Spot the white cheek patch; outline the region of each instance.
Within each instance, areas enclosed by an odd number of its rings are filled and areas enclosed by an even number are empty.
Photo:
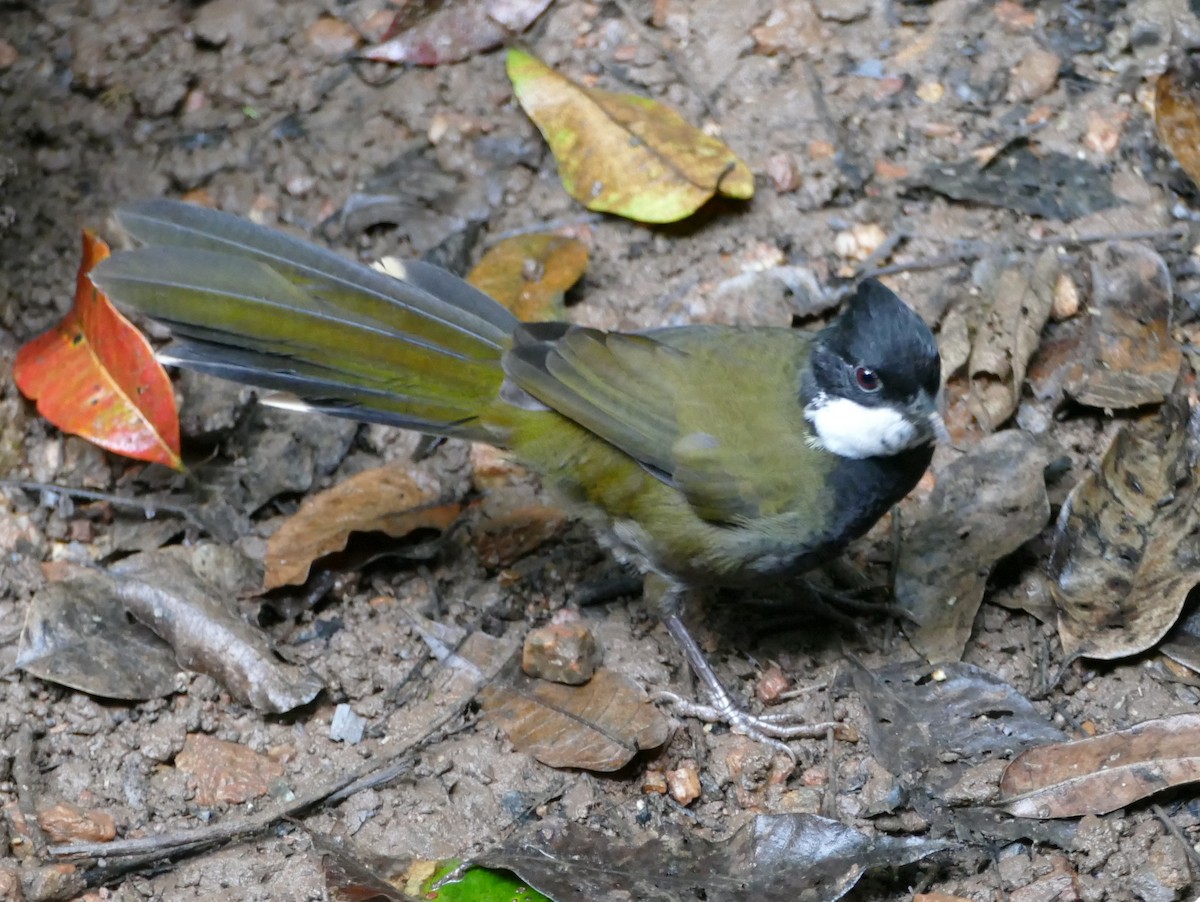
[[[918,438],[918,429],[897,411],[889,407],[867,407],[849,399],[828,397],[823,395],[814,400],[805,410],[805,417],[812,424],[815,441],[819,446],[836,455],[856,459],[892,455],[911,447]]]

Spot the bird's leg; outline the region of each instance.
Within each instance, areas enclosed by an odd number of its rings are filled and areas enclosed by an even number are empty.
[[[754,715],[739,705],[725,687],[681,618],[682,602],[687,593],[686,588],[655,576],[647,576],[646,593],[657,596],[662,621],[682,652],[689,666],[701,684],[709,700],[708,704],[693,702],[669,692],[657,693],[656,698],[668,702],[681,715],[695,717],[705,722],[727,724],[732,730],[777,749],[795,760],[795,755],[782,740],[823,737],[839,725],[835,723],[798,724],[796,716],[787,714]]]

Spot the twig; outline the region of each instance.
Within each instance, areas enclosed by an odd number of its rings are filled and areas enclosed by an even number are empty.
[[[1193,880],[1200,874],[1200,855],[1179,826],[1174,822],[1160,805],[1154,804],[1150,809],[1163,824],[1169,833],[1181,844],[1185,852]]]
[[[432,722],[425,732],[396,750],[386,762],[366,762],[349,772],[331,780],[319,789],[287,802],[268,808],[248,817],[226,820],[208,827],[103,843],[78,843],[50,846],[46,851],[53,858],[120,860],[96,869],[89,876],[89,884],[95,885],[164,858],[191,855],[225,843],[257,835],[282,820],[293,817],[319,805],[340,801],[352,794],[395,778],[411,766],[410,752],[426,742],[462,713],[469,699],[465,699],[454,705]]]
[[[846,177],[854,191],[860,190],[866,181],[861,153],[854,147],[847,130],[834,118],[826,100],[826,96],[819,74],[811,62],[804,62],[804,70],[808,81],[809,91],[818,118],[838,151],[835,158],[840,172]]]
[[[24,821],[24,831],[31,839],[35,854],[39,859],[43,856],[47,843],[46,837],[37,819],[37,808],[33,797],[37,787],[37,782],[33,766],[34,740],[32,728],[25,722],[18,728],[11,767],[13,780],[16,787],[18,808]]]
[[[679,59],[675,53],[662,47],[652,34],[641,21],[627,0],[612,0],[628,21],[640,40],[654,48],[661,56],[674,73],[677,79],[689,89],[702,105],[708,118],[715,122],[719,120],[707,93],[700,90],[686,65]]]
[[[100,501],[143,512],[148,519],[152,519],[160,512],[177,516],[187,520],[196,526],[203,528],[194,518],[194,512],[188,507],[159,499],[141,499],[110,493],[63,485],[24,480],[0,479],[0,488],[9,488],[48,493],[61,494],[92,501]]]

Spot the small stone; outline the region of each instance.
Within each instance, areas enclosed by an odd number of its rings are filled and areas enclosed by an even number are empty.
[[[1111,158],[1119,146],[1125,125],[1129,118],[1128,110],[1119,108],[1114,109],[1089,110],[1087,130],[1084,137],[1084,147],[1096,157]]]
[[[818,16],[824,20],[834,21],[843,24],[853,22],[868,16],[871,8],[869,0],[816,0],[815,5]]]
[[[200,43],[215,47],[222,47],[231,41],[239,48],[243,39],[251,33],[251,13],[245,0],[212,0],[199,7],[191,24],[192,32]]]
[[[779,153],[768,157],[764,164],[764,170],[775,189],[780,194],[793,192],[799,188],[801,181],[800,173],[795,160],[789,153]]]
[[[11,900],[15,902],[22,902],[25,898],[22,890],[20,878],[16,870],[5,867],[0,867],[0,899]]]
[[[701,796],[701,789],[698,764],[694,759],[684,759],[677,768],[669,771],[666,776],[670,794],[679,804],[687,806]]]
[[[790,4],[775,7],[761,24],[751,29],[750,36],[755,41],[755,53],[770,56],[783,53],[794,55],[801,53],[806,48],[818,46],[825,40],[826,31],[809,4]]]
[[[40,827],[51,841],[57,843],[84,842],[108,842],[114,839],[116,835],[115,823],[112,817],[105,812],[93,810],[85,810],[67,803],[59,803],[38,812],[37,819]]]
[[[781,699],[782,694],[790,688],[791,682],[778,665],[773,664],[760,676],[755,688],[755,693],[758,699],[765,705],[777,704]]]
[[[583,685],[593,676],[599,663],[600,654],[590,629],[582,622],[552,624],[531,630],[525,640],[522,658],[522,668],[529,676],[569,685]]]
[[[1053,871],[1029,884],[1013,890],[1008,896],[1009,902],[1044,902],[1049,899],[1058,902],[1078,902],[1079,898],[1076,874],[1065,857],[1055,855]]]
[[[993,13],[1003,29],[1010,34],[1017,34],[1026,32],[1033,28],[1036,23],[1036,12],[1026,8],[1014,0],[1000,0],[993,9]]]
[[[350,705],[343,703],[336,705],[330,726],[330,740],[343,742],[349,745],[356,745],[362,740],[365,728],[365,721],[353,711]]]
[[[862,223],[854,225],[851,229],[839,233],[835,236],[834,245],[835,253],[844,259],[861,262],[869,258],[883,243],[886,239],[886,234],[878,224],[872,223]]]
[[[944,96],[945,92],[945,87],[940,82],[934,81],[926,81],[918,85],[915,92],[918,98],[924,102],[930,104],[938,103]]]
[[[875,166],[875,175],[882,180],[889,181],[898,181],[907,178],[910,173],[909,168],[905,165],[893,163],[887,160],[881,159],[876,161]]]
[[[0,39],[0,69],[7,69],[17,62],[19,58],[19,54],[15,46],[6,40]]]
[[[1063,321],[1076,315],[1080,307],[1079,290],[1071,276],[1065,272],[1059,274],[1054,288],[1051,311],[1051,318],[1056,321]]]
[[[821,139],[816,139],[808,143],[807,148],[810,158],[814,161],[820,161],[832,159],[836,154],[836,148],[831,142]]]
[[[331,16],[321,16],[308,28],[306,34],[310,46],[318,56],[333,59],[341,58],[356,49],[361,39],[359,33],[349,24]]]
[[[1062,59],[1056,54],[1042,49],[1035,49],[1024,57],[1012,71],[1008,94],[1008,100],[1018,102],[1027,102],[1032,101],[1046,94],[1054,88],[1057,82]]]
[[[668,784],[666,775],[663,771],[655,769],[648,769],[643,777],[642,790],[643,794],[656,794],[665,795],[668,791]]]

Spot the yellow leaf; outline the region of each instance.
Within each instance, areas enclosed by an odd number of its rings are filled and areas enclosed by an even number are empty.
[[[664,223],[677,221],[691,214],[718,192],[742,200],[753,196],[753,176],[748,167],[726,145],[691,126],[675,111],[647,98],[586,88],[560,75],[529,54],[515,49],[508,51],[507,69],[516,97],[546,139],[556,159],[564,189],[591,210],[613,213],[643,222]]]
[[[562,319],[564,314],[563,295],[582,275],[588,263],[588,250],[582,243],[573,239],[549,233],[537,233],[508,238],[489,250],[467,276],[467,281],[508,308],[523,322]]]

